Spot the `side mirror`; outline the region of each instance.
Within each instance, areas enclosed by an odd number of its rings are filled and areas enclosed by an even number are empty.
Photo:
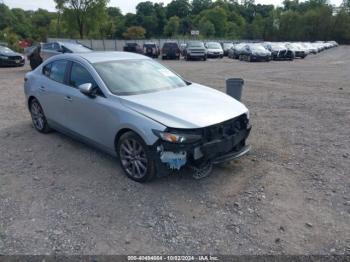
[[[94,90],[92,83],[87,83],[83,84],[78,86],[78,87],[81,93],[83,93],[83,94],[91,97],[95,97],[94,96],[93,92]]]

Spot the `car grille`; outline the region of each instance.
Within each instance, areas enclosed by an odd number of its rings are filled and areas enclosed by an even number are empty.
[[[205,51],[201,49],[190,49],[189,51],[192,53],[204,53]]]
[[[244,114],[237,117],[221,123],[211,126],[207,127],[203,129],[203,134],[204,142],[209,142],[217,139],[221,139],[230,136],[234,135],[238,133],[242,130],[244,130],[248,128],[249,121],[246,114]]]
[[[22,57],[20,56],[9,56],[8,59],[11,60],[22,60]]]

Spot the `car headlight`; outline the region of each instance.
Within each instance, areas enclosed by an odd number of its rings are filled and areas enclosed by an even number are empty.
[[[155,130],[152,130],[155,135],[164,141],[172,143],[183,143],[181,144],[191,143],[195,142],[201,139],[201,135],[193,134],[183,134],[172,132],[167,132]]]

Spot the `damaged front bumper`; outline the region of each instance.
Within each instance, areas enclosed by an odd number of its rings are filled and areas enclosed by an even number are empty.
[[[188,166],[199,168],[210,163],[214,164],[231,161],[244,155],[249,152],[250,146],[246,145],[246,140],[251,132],[251,127],[245,114],[239,117],[210,127],[194,130],[192,131],[202,134],[202,139],[194,143],[188,144],[174,143],[158,140],[155,145],[152,146],[152,150],[155,161],[157,164],[158,176],[163,176]]]

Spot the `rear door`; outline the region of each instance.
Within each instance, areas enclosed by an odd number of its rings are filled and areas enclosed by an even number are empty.
[[[39,86],[39,100],[44,110],[46,116],[49,120],[64,126],[65,124],[65,117],[66,111],[65,102],[67,98],[66,95],[67,90],[69,87],[65,85],[68,65],[68,60],[57,60],[48,64],[43,67],[42,76],[41,86]]]

